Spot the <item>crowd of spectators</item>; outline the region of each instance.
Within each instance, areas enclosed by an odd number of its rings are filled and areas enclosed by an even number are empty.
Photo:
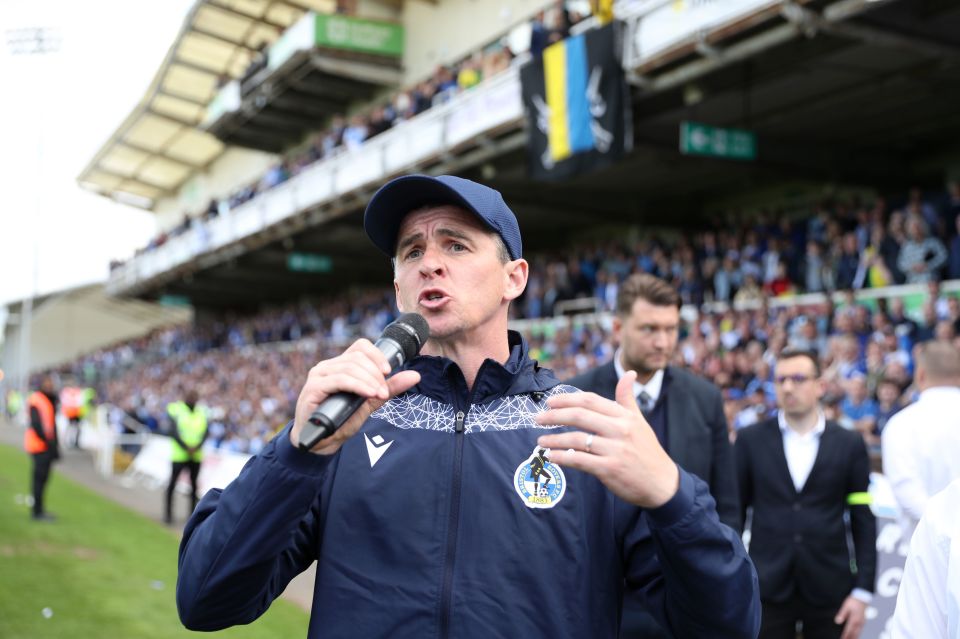
[[[613,355],[609,314],[601,311],[551,320],[560,302],[577,298],[589,302],[580,309],[611,311],[619,282],[633,272],[651,272],[674,282],[687,303],[676,362],[715,382],[723,391],[731,434],[769,413],[773,408],[772,363],[785,345],[815,349],[821,356],[828,389],[824,402],[827,413],[861,432],[873,448],[887,419],[912,399],[913,345],[931,339],[960,342],[960,298],[941,293],[940,279],[960,277],[939,255],[944,245],[958,243],[960,192],[953,183],[945,195],[925,197],[916,189],[890,212],[881,198],[866,207],[846,203],[820,204],[811,215],[771,222],[768,216],[695,233],[662,233],[577,246],[562,253],[530,255],[531,275],[526,292],[512,307],[537,359],[565,379],[606,361]],[[196,388],[210,410],[213,442],[230,450],[255,451],[290,418],[303,379],[312,364],[342,349],[358,335],[375,336],[396,316],[392,291],[387,288],[295,303],[246,316],[228,315],[217,321],[165,328],[145,337],[84,356],[64,371],[101,388],[100,396],[153,428],[164,428],[164,405],[178,399],[183,388]],[[857,302],[853,289],[911,282],[923,284],[924,302],[909,316],[902,298]],[[827,295],[801,304],[769,304],[772,298],[797,292],[837,292],[843,287],[842,303]],[[911,263],[912,246],[926,242],[933,248]],[[820,277],[811,277],[810,255],[818,256]],[[884,276],[870,276],[871,267],[881,270]]]
[[[395,316],[387,294],[369,293],[356,300],[356,307],[342,301],[323,307],[287,307],[249,318],[197,327],[179,326],[158,330],[149,336],[88,355],[62,371],[100,386],[100,398],[116,405],[155,431],[165,428],[165,405],[180,398],[184,388],[196,388],[210,412],[213,443],[233,451],[255,451],[291,417],[303,378],[314,363],[341,351],[358,334],[375,335]],[[850,294],[840,305],[829,301],[807,306],[773,306],[717,312],[686,313],[675,362],[715,382],[723,391],[731,433],[768,415],[774,404],[771,363],[786,345],[815,349],[821,356],[828,388],[824,403],[828,415],[857,430],[875,447],[886,420],[912,399],[913,345],[929,339],[952,341],[960,348],[960,298],[942,295],[938,283],[931,283],[920,321],[906,316],[902,299],[880,300],[873,308],[856,302]],[[534,356],[564,379],[607,361],[614,352],[607,315],[592,315],[586,320],[576,317],[527,324],[524,330]]]
[[[530,285],[517,307],[518,316],[534,318],[554,315],[557,303],[581,297],[596,297],[602,310],[612,310],[619,282],[631,272],[648,272],[673,282],[685,303],[697,306],[705,304],[755,304],[766,298],[870,288],[960,278],[960,182],[949,182],[946,192],[925,194],[917,187],[893,206],[883,197],[870,202],[827,200],[794,215],[763,212],[750,217],[716,219],[710,227],[681,233],[676,230],[640,234],[636,228],[620,235],[634,240],[611,240],[532,259]]]

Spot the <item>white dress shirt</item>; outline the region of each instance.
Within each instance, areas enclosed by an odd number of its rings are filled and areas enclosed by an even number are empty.
[[[820,441],[826,425],[823,413],[819,412],[817,424],[812,430],[804,434],[800,434],[789,425],[782,409],[778,414],[778,422],[783,440],[783,446],[788,468],[795,487],[798,493],[802,490],[813,468],[819,449]],[[872,601],[872,592],[856,587],[851,593],[853,597],[868,604]]]
[[[923,391],[915,403],[906,407],[889,420],[882,433],[883,470],[890,482],[896,498],[905,515],[915,524],[922,516],[929,498],[942,490],[954,480],[960,478],[960,387],[934,387]]]
[[[945,490],[928,499],[925,512],[914,533],[899,589],[895,612],[890,625],[892,639],[960,639],[960,480],[952,482]]]
[[[636,380],[633,385],[633,393],[634,397],[639,397],[642,392],[646,392],[650,398],[650,407],[654,406],[658,400],[662,390],[664,375],[664,369],[657,370],[649,381],[645,385]],[[622,349],[618,348],[614,357],[614,364],[618,380],[624,376],[628,372],[624,368],[621,362]]]
[[[807,480],[815,462],[819,447],[820,439],[825,429],[825,419],[823,412],[819,413],[817,424],[812,430],[804,434],[800,434],[788,425],[783,411],[778,411],[778,421],[782,436],[785,456],[790,474],[797,492],[801,491]]]

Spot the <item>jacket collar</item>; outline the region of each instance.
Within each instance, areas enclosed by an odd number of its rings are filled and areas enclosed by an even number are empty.
[[[448,358],[420,355],[411,360],[404,368],[419,371],[422,380],[411,391],[464,408],[469,403],[486,403],[506,396],[526,393],[543,392],[559,384],[551,370],[540,368],[536,361],[530,358],[528,345],[521,335],[514,331],[508,331],[509,358],[503,363],[487,358],[481,366],[473,388],[468,394],[463,374],[457,365]]]

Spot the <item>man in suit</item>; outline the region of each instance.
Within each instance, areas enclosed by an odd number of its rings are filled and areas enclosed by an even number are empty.
[[[708,483],[721,521],[738,531],[740,526],[738,497],[732,447],[729,440],[721,393],[715,385],[681,368],[668,366],[676,348],[679,336],[681,299],[676,289],[666,282],[649,274],[637,274],[629,277],[619,286],[612,333],[620,346],[610,362],[571,379],[568,383],[580,389],[613,399],[618,380],[630,370],[637,371],[634,394],[645,417],[653,429],[660,443],[675,462]],[[651,639],[668,637],[645,611],[639,599],[628,595],[625,599],[620,637]]]
[[[864,625],[866,609],[872,597],[876,570],[876,522],[868,504],[869,460],[863,438],[855,431],[846,430],[833,421],[826,421],[819,404],[825,390],[817,356],[809,351],[785,349],[776,362],[774,378],[779,411],[777,417],[744,428],[738,435],[735,448],[741,507],[741,523],[746,519],[747,508],[752,508],[750,553],[759,574],[762,606],[761,639],[795,639],[797,623],[802,623],[804,639],[836,638],[857,639]],[[848,512],[855,556],[850,557],[844,513]]]

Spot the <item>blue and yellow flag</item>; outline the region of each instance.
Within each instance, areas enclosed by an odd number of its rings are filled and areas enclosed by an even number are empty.
[[[595,148],[593,135],[591,131],[591,115],[587,97],[587,87],[588,69],[584,35],[577,35],[556,43],[546,48],[543,54],[543,62],[545,79],[546,103],[549,110],[549,121],[548,140],[550,153],[554,162],[562,161],[574,154]]]
[[[553,44],[545,49],[541,58],[532,60],[520,70],[524,103],[529,124],[529,148],[532,176],[544,179],[560,179],[595,168],[615,159],[631,147],[629,97],[624,76],[615,48],[615,30],[621,25],[613,23]]]

